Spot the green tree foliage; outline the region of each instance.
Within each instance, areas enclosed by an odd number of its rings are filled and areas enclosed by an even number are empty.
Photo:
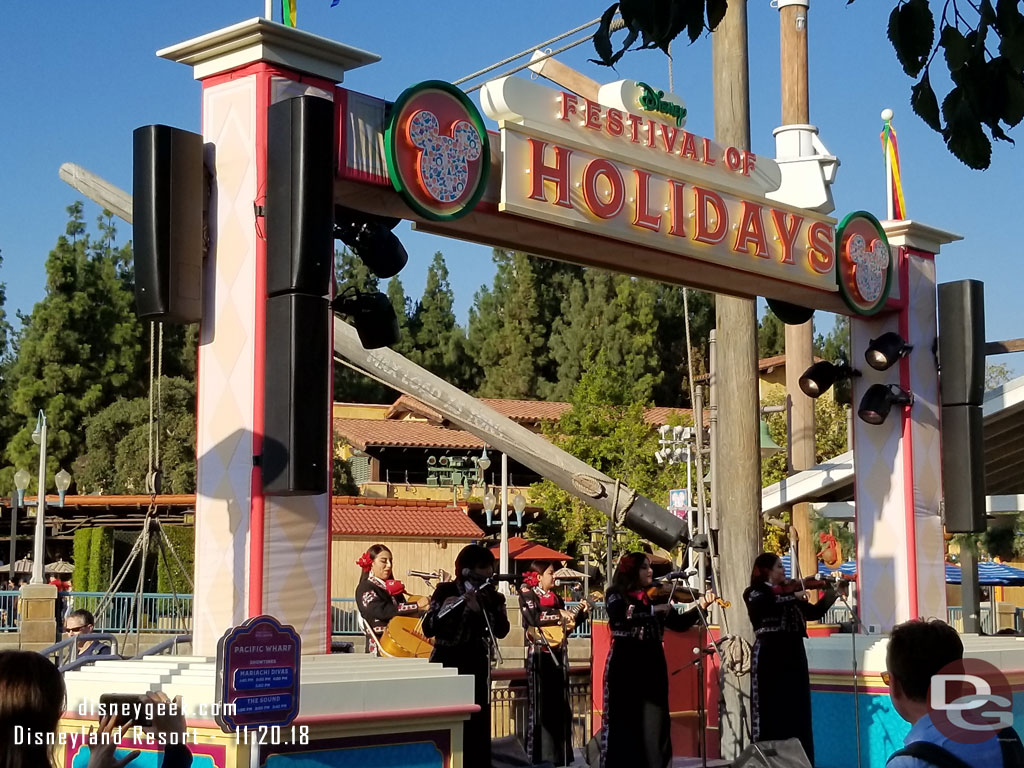
[[[675,407],[691,407],[688,375],[683,288],[662,283],[655,283],[657,297],[656,308],[656,355],[660,363],[663,375],[661,381],[654,387],[654,402],[659,405]],[[687,300],[690,317],[690,340],[693,346],[693,366],[695,378],[707,374],[709,370],[708,356],[710,332],[715,326],[714,294],[689,289]]]
[[[911,89],[911,106],[921,119],[942,136],[950,152],[972,169],[986,169],[991,161],[991,139],[1011,141],[1001,126],[1016,127],[1024,117],[1024,20],[1020,0],[949,0],[933,6],[939,10],[937,23],[931,0],[896,0],[888,22],[887,36],[905,73],[918,81]],[[663,2],[616,2],[606,10],[593,40],[599,64],[613,67],[625,52],[639,39],[641,48],[659,48],[667,54],[670,43],[685,30],[691,44],[706,30],[713,30],[725,15],[728,0],[667,0]],[[945,95],[940,103],[930,81],[930,69],[940,50],[953,87]],[[611,25],[616,12],[621,12],[627,36],[616,52],[611,39]]]
[[[80,492],[145,494],[150,452],[149,427],[150,402],[148,396],[130,400],[120,399],[85,421],[85,449],[75,463],[73,472]],[[163,493],[195,493],[195,421],[194,406],[196,394],[194,382],[179,378],[164,378],[160,388],[160,418],[158,423]],[[154,419],[158,413],[154,400]]]
[[[114,544],[114,534],[113,529],[104,527],[96,527],[89,529],[91,533],[91,542],[89,548],[89,555],[88,568],[85,585],[78,586],[79,590],[94,592],[105,592],[110,585],[113,567],[112,559]]]
[[[484,397],[500,397],[516,399],[536,399],[540,378],[547,362],[547,328],[538,297],[540,281],[534,266],[540,261],[523,253],[494,249],[493,258],[497,268],[492,288],[481,287],[475,296],[474,305],[470,310],[468,336],[469,355],[483,375],[476,393]]]
[[[667,503],[668,489],[685,485],[686,465],[658,466],[653,454],[658,447],[657,434],[644,420],[644,402],[633,399],[634,383],[623,372],[598,360],[584,374],[571,396],[572,408],[563,415],[558,423],[547,428],[546,435],[557,445],[591,466],[616,478],[647,497]],[[590,540],[590,530],[605,527],[606,517],[545,479],[531,488],[531,498],[547,510],[543,519],[529,526],[528,537],[577,557],[581,554],[581,544]],[[633,537],[626,547],[635,547],[637,537]],[[594,551],[595,555],[603,562],[602,552]]]
[[[820,463],[826,461],[847,451],[847,410],[826,395],[815,400],[815,439],[816,443],[815,462]],[[786,450],[762,459],[762,487],[766,487],[788,476]],[[783,447],[787,445],[786,413],[782,412],[764,414],[763,418],[768,425],[769,433],[776,444]],[[762,406],[784,405],[786,395],[781,389],[773,389],[762,399]]]
[[[457,325],[454,313],[454,296],[449,280],[449,274],[442,253],[436,252],[428,271],[423,296],[416,305],[409,323],[409,331],[414,343],[409,355],[412,360],[436,375],[458,386],[465,385],[470,375],[469,370],[470,365],[467,357],[465,332]]]
[[[765,358],[783,354],[785,350],[785,324],[768,308],[758,324],[758,330],[757,337],[759,358]]]
[[[93,528],[80,528],[74,532],[73,545],[73,554],[74,570],[72,574],[72,583],[76,590],[87,591],[87,585],[89,581],[89,573],[91,561],[91,551],[93,532]]]
[[[849,364],[853,364],[850,351],[850,334],[849,317],[837,315],[833,327],[826,336],[819,334],[815,337],[814,346],[814,353],[823,359],[832,362],[843,360]]]
[[[393,401],[397,396],[393,390],[344,365],[335,365],[333,372],[333,400],[339,402],[376,403]],[[350,291],[358,291],[364,293],[375,293],[379,291],[379,281],[359,258],[346,249],[335,251],[335,275],[337,296]],[[399,315],[400,325],[403,316]]]
[[[60,466],[70,466],[84,446],[84,423],[119,397],[134,397],[145,393],[143,329],[134,312],[134,302],[126,269],[131,259],[130,247],[113,247],[113,226],[108,224],[98,240],[89,238],[82,217],[82,203],[68,207],[69,219],[65,235],[60,237],[46,264],[47,281],[46,294],[24,321],[16,358],[10,370],[9,411],[16,430],[6,447],[8,461],[15,467],[35,468],[39,450],[31,440],[38,410],[44,410],[48,418],[47,475],[51,478]],[[9,468],[5,470],[4,485],[10,487]]]
[[[157,575],[157,592],[164,593],[191,594],[194,577],[195,531],[194,526],[178,526],[166,525],[161,527],[174,549],[173,555],[165,545],[162,550],[157,542],[155,533],[151,547]],[[181,567],[177,564],[180,559]]]
[[[1008,382],[1013,378],[1013,373],[1007,364],[1001,363],[988,363],[985,369],[985,391],[988,391]]]

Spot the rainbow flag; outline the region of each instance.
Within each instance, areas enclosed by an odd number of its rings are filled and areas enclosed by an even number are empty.
[[[887,169],[891,176],[891,187],[887,192],[891,197],[892,219],[897,220],[903,220],[906,214],[904,198],[901,181],[900,163],[897,136],[890,120],[886,120],[880,137],[882,142]]]
[[[296,6],[297,0],[281,0],[282,18],[282,23],[287,26],[296,27]]]

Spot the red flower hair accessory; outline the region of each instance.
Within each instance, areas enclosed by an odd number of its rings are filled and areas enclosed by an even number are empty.
[[[526,586],[531,587],[537,587],[539,584],[539,573],[535,571],[527,571],[523,573],[523,581]]]
[[[365,572],[370,572],[373,558],[365,551],[355,563]]]

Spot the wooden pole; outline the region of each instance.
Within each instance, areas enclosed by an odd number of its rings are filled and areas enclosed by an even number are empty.
[[[762,534],[756,335],[756,302],[719,295],[716,299],[716,374],[718,414],[716,467],[719,473],[727,468],[730,482],[718,482],[720,530],[718,551],[722,559],[722,596],[736,606],[730,619],[731,632],[753,643],[753,635],[742,597],[753,561],[760,551]],[[712,35],[715,138],[722,145],[749,150],[749,84],[746,1],[730,2],[724,18]],[[721,747],[723,759],[735,759],[749,740],[750,677],[730,674],[725,677],[725,690],[721,705]]]
[[[786,385],[789,408],[788,459],[790,473],[794,473],[814,467],[816,457],[814,401],[800,390],[798,382],[801,375],[812,364],[813,321],[809,320],[801,325],[785,325]],[[782,99],[782,121],[784,125],[809,123],[807,0],[797,2],[780,6],[781,87]],[[797,554],[801,576],[813,575],[817,569],[817,548],[812,536],[809,504],[803,503],[793,506],[791,521],[798,537]]]

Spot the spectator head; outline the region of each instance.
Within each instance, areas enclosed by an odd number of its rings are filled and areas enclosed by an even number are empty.
[[[64,709],[66,692],[62,677],[56,666],[46,657],[31,651],[9,650],[0,652],[0,756],[4,756],[6,768],[31,768],[55,765],[51,745],[26,743],[24,737],[15,741],[16,727],[21,734],[31,732],[38,734],[55,733],[59,719]]]
[[[776,584],[781,583],[785,578],[785,570],[780,557],[773,553],[764,552],[755,559],[752,569],[750,582],[750,586],[757,586],[765,583]]]
[[[898,713],[909,722],[914,723],[927,712],[927,698],[932,677],[937,674],[946,666],[963,658],[963,644],[956,630],[940,619],[908,621],[894,627],[889,640],[886,661],[888,680],[892,702]]]
[[[611,580],[611,585],[624,593],[633,592],[641,588],[645,588],[651,584],[653,577],[650,558],[646,552],[633,552],[623,555],[620,559]]]
[[[68,614],[65,618],[64,626],[65,632],[68,636],[78,636],[86,634],[90,634],[94,632],[94,617],[92,613],[85,609],[76,609]],[[83,644],[80,641],[79,646]]]

